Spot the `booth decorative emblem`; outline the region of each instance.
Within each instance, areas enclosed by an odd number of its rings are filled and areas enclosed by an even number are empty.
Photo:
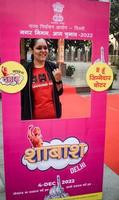
[[[52,5],[54,12],[53,21],[56,22],[63,22],[64,18],[63,18],[62,14],[64,7],[64,5],[59,2],[57,2]]]

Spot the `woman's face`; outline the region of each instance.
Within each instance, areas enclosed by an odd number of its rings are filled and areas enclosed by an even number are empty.
[[[35,44],[33,48],[34,61],[35,60],[36,60],[40,62],[45,62],[46,58],[48,54],[48,47],[46,41],[43,39],[38,39]]]

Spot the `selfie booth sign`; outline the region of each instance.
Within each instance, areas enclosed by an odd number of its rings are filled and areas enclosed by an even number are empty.
[[[31,200],[66,199],[88,199],[95,200],[102,199],[102,187],[103,175],[105,131],[106,103],[106,90],[100,89],[102,85],[95,86],[91,91],[90,116],[81,118],[80,116],[75,118],[46,119],[40,120],[21,120],[21,95],[20,90],[25,86],[27,79],[27,75],[23,67],[20,63],[20,40],[26,38],[66,39],[71,40],[90,40],[92,43],[92,65],[96,61],[100,61],[100,50],[102,47],[105,55],[105,62],[107,62],[108,56],[109,15],[109,3],[95,1],[81,0],[62,0],[58,1],[52,0],[41,1],[37,0],[27,0],[22,3],[18,0],[14,1],[7,0],[1,2],[0,12],[1,18],[1,63],[2,61],[0,76],[0,88],[2,91],[2,106],[3,128],[4,155],[5,173],[5,182],[6,200],[23,200],[27,199]],[[27,136],[29,129],[33,130],[38,127],[42,135],[43,144],[42,148],[32,148]],[[8,75],[3,77],[2,69],[10,71]],[[95,68],[98,72],[103,70],[100,65]],[[72,102],[71,107],[76,102]]]

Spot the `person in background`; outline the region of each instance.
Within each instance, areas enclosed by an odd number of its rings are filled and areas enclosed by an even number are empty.
[[[22,118],[23,120],[36,119],[45,119],[60,118],[62,113],[62,108],[61,103],[59,97],[63,92],[63,87],[61,71],[55,64],[46,60],[48,55],[48,45],[45,39],[33,39],[30,46],[32,50],[32,61],[31,63],[23,64],[26,69],[28,76],[28,80],[26,85],[21,92],[21,105],[22,109],[21,110]]]

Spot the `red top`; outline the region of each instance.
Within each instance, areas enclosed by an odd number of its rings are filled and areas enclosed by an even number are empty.
[[[46,71],[44,67],[40,68],[33,68],[32,86],[33,98],[34,103],[33,114],[33,119],[42,119],[55,118],[56,116],[55,108],[52,95],[53,85],[52,80],[49,80],[49,78]]]

